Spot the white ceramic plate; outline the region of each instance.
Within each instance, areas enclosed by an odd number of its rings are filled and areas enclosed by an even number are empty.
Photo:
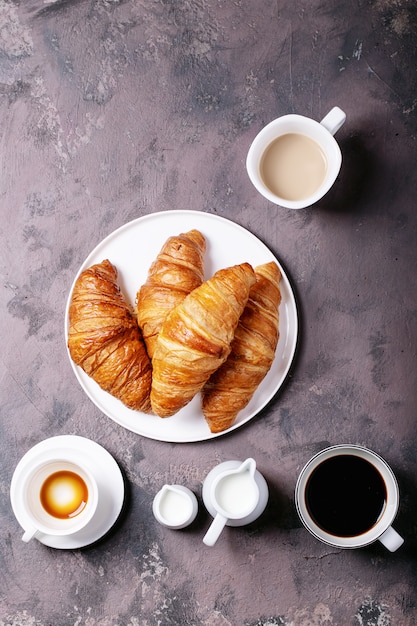
[[[134,305],[138,289],[146,280],[149,268],[168,237],[193,229],[199,229],[206,238],[205,273],[207,279],[219,269],[248,261],[253,266],[275,260],[282,271],[281,288],[282,301],[280,307],[280,336],[273,365],[248,405],[241,411],[232,427],[223,433],[211,434],[201,411],[199,395],[175,415],[165,419],[131,410],[102,389],[69,358],[75,374],[86,394],[103,413],[125,428],[152,439],[169,442],[192,442],[212,439],[238,428],[253,418],[272,398],[283,384],[293,360],[297,342],[298,320],[295,299],[289,280],[279,262],[268,248],[256,237],[244,228],[229,220],[207,213],[183,210],[153,213],[129,222],[115,231],[98,244],[83,263],[74,281],[82,271],[94,264],[107,259],[118,268],[120,286],[130,304]],[[68,336],[68,311],[72,293],[73,285],[67,303],[65,319],[65,335]]]

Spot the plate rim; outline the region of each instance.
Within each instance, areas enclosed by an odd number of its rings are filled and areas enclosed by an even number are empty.
[[[266,244],[248,229],[228,218],[207,212],[187,209],[173,209],[166,211],[159,211],[140,216],[123,224],[104,237],[90,252],[84,260],[76,273],[69,290],[65,308],[64,328],[66,349],[72,370],[83,391],[92,403],[107,417],[120,426],[134,433],[152,440],[170,443],[193,443],[211,440],[226,435],[243,426],[252,420],[264,410],[282,388],[287,380],[295,359],[299,338],[299,316],[296,297],[287,273],[281,262]],[[279,383],[255,411],[240,422],[234,422],[230,428],[219,433],[211,433],[207,426],[207,434],[203,436],[199,435],[186,438],[152,434],[141,429],[128,426],[124,421],[112,415],[108,409],[88,392],[82,379],[82,375],[87,376],[73,361],[69,353],[68,344],[69,308],[74,287],[77,280],[81,273],[91,265],[91,259],[99,253],[111,240],[121,236],[125,232],[141,223],[167,217],[171,218],[176,215],[189,216],[199,219],[216,221],[228,224],[230,228],[237,229],[246,237],[250,237],[270,255],[277,263],[281,271],[282,278],[288,289],[289,302],[285,303],[292,309],[291,329],[292,337],[289,355]]]

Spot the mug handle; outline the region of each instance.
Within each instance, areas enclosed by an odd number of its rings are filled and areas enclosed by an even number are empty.
[[[394,552],[404,543],[404,539],[390,526],[378,539],[389,551]]]
[[[208,530],[205,535],[203,539],[204,544],[211,547],[214,546],[228,520],[224,516],[219,513],[217,514]]]
[[[345,112],[338,107],[333,107],[325,117],[321,120],[320,124],[323,126],[333,135],[337,132],[346,120],[346,116]]]
[[[22,541],[27,542],[29,542],[31,539],[41,535],[40,531],[33,527],[29,527],[24,533],[22,537]]]

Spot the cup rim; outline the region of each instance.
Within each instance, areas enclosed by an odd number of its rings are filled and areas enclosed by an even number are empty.
[[[339,173],[342,162],[342,154],[338,142],[325,126],[316,120],[300,114],[287,114],[274,119],[262,128],[253,139],[246,157],[246,169],[250,180],[259,193],[271,202],[282,207],[292,209],[300,209],[310,207],[324,197],[333,185]],[[270,134],[271,130],[292,122],[304,124],[304,128],[299,130],[299,134],[304,134],[316,140],[324,151],[331,170],[322,183],[315,192],[306,198],[298,200],[288,200],[273,193],[264,183],[259,171],[259,167],[262,156],[269,144],[276,139],[290,131],[278,133],[272,138],[266,139]],[[308,133],[308,129],[314,129],[321,137],[325,138],[326,146],[332,146],[332,157],[331,162],[328,156],[329,149],[324,150],[323,142],[318,142],[316,134],[312,135]]]
[[[317,539],[331,546],[342,548],[357,548],[372,544],[391,526],[399,508],[399,489],[397,480],[393,471],[387,462],[377,453],[367,447],[356,444],[337,444],[326,448],[313,455],[301,470],[296,482],[295,493],[295,503],[298,515],[305,528]],[[309,515],[305,501],[305,487],[312,472],[322,460],[349,453],[369,461],[373,464],[382,475],[387,488],[387,502],[384,509],[376,523],[366,532],[350,537],[343,537],[331,534],[319,527]]]
[[[78,461],[76,462],[68,458],[54,457],[37,462],[28,467],[20,489],[19,503],[29,523],[27,525],[35,528],[40,533],[44,535],[55,536],[66,536],[73,535],[82,530],[91,522],[96,512],[98,505],[98,485],[96,480],[91,471],[83,464]],[[67,464],[79,469],[88,480],[93,492],[93,500],[89,506],[85,514],[72,526],[67,527],[63,524],[60,528],[54,528],[40,521],[33,514],[27,505],[24,495],[29,483],[38,471],[44,467],[55,463]],[[72,518],[76,520],[78,516]]]

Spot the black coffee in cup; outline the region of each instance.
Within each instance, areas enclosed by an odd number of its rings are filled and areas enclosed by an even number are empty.
[[[307,509],[311,517],[320,528],[329,534],[340,537],[352,537],[360,535],[368,531],[377,523],[384,511],[387,499],[387,492],[384,479],[376,467],[365,459],[353,454],[341,454],[324,460],[313,470],[307,482],[305,490],[305,500]]]

